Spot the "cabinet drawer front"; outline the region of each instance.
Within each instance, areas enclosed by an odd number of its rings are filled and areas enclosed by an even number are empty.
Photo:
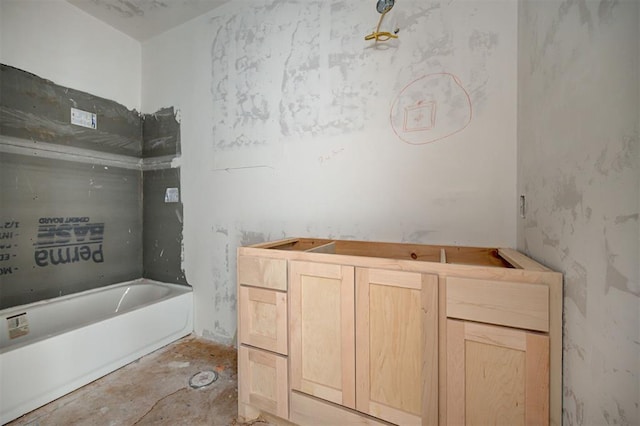
[[[549,332],[549,290],[546,285],[452,277],[447,277],[446,282],[446,313],[447,317],[501,325],[545,332]]]
[[[238,398],[241,403],[248,404],[285,419],[288,419],[288,381],[287,358],[279,355],[240,345],[238,352],[239,375],[238,380]]]
[[[280,259],[246,256],[239,256],[237,261],[238,263],[238,282],[242,285],[248,285],[258,287],[268,288],[287,291],[287,261],[284,259]]]
[[[287,294],[282,292],[243,286],[239,286],[240,333],[240,343],[246,344],[286,355],[288,343],[287,336]]]

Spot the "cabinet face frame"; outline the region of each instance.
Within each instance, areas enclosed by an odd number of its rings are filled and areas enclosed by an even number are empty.
[[[289,357],[292,389],[351,408],[355,408],[355,384],[354,267],[342,265],[292,261],[289,266],[290,346]],[[333,325],[320,324],[324,317]],[[313,310],[318,307],[318,311]]]
[[[438,420],[438,276],[434,275],[366,268],[356,268],[356,407],[358,411],[398,424],[436,425]],[[387,324],[400,326],[397,321],[407,321],[400,332],[397,346],[381,345],[373,339]],[[385,389],[376,390],[372,378],[379,367],[386,383]],[[409,307],[387,306],[399,300],[405,301],[412,300]],[[390,371],[384,371],[386,367],[395,369],[402,375],[394,378]],[[382,397],[388,399],[384,401],[376,400]],[[416,394],[416,399],[410,399]]]
[[[475,384],[467,382],[472,378],[469,366],[472,362],[481,363],[482,359],[468,359],[466,352],[470,345],[481,345],[496,348],[512,358],[521,354],[522,371],[512,370],[500,375],[505,384],[517,387],[522,394],[522,425],[542,425],[549,424],[549,337],[542,334],[497,326],[493,326],[465,321],[447,319],[446,419],[448,424],[475,424],[467,422],[466,412],[468,405],[473,406],[472,395],[467,395],[467,389]],[[485,416],[495,415],[496,410],[486,406],[478,409]],[[509,374],[518,372],[520,376],[511,378]],[[485,394],[491,393],[488,389]],[[495,422],[497,418],[490,421]]]

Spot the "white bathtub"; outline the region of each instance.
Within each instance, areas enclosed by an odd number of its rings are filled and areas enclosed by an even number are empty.
[[[193,331],[193,295],[190,287],[161,283],[144,279],[119,284],[0,311],[0,425],[10,421],[119,368]],[[9,327],[15,327],[17,318],[26,313],[28,334],[10,339]]]

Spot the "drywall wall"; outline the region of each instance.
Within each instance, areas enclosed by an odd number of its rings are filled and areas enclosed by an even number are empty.
[[[640,423],[640,287],[638,266],[640,257],[639,201],[640,171],[639,129],[640,123],[640,3],[631,0],[546,2],[522,0],[519,8],[518,192],[526,196],[526,213],[518,221],[518,249],[565,274],[564,298],[563,425],[591,425],[602,424],[635,425]]]
[[[393,32],[397,27],[399,38],[383,44],[364,40],[380,20],[373,1],[234,1],[142,44],[142,109],[150,112],[173,104],[181,115],[181,193],[184,206],[184,263],[186,278],[195,290],[196,333],[223,342],[232,342],[236,331],[235,249],[240,245],[292,236],[308,236],[430,243],[512,246],[516,243],[516,83],[517,5],[513,1],[434,1],[402,0],[385,17],[380,30]]]
[[[118,102],[131,109],[140,109],[141,86],[140,82],[141,62],[141,48],[140,43],[87,14],[64,0],[1,0],[0,5],[0,62],[28,71],[65,87],[69,87]]]

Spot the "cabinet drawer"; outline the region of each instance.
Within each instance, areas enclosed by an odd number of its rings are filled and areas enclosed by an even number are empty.
[[[238,381],[238,397],[240,402],[253,406],[282,418],[288,419],[289,404],[288,397],[288,379],[287,358],[279,355],[241,345],[238,351],[239,376]]]
[[[446,317],[464,319],[473,321],[546,332],[549,332],[549,289],[547,285],[453,277],[446,277]]]
[[[286,355],[288,346],[287,331],[287,294],[283,292],[240,286],[239,293],[240,331],[239,339],[241,343],[250,345]]]
[[[287,291],[287,261],[284,259],[280,259],[246,256],[239,256],[237,261],[238,265],[238,280],[239,284]]]

